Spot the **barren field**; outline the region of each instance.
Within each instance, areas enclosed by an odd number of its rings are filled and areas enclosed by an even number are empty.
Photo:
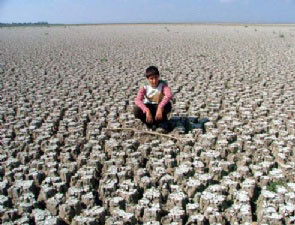
[[[158,225],[195,224],[201,225],[212,224],[232,225],[243,224],[268,224],[279,225],[295,223],[295,38],[295,25],[211,25],[173,24],[143,25],[105,25],[5,28],[0,28],[0,224],[57,224],[61,225],[132,224]],[[149,132],[133,115],[134,100],[140,85],[145,81],[144,72],[149,65],[158,66],[162,78],[167,81],[174,95],[172,112],[170,118],[174,125],[173,131],[168,134],[178,139],[127,130],[113,131],[104,128],[131,128]],[[204,127],[198,125],[198,120],[209,118]]]

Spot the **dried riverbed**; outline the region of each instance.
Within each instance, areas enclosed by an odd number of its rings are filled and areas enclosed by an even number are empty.
[[[0,28],[0,224],[110,224],[253,224],[295,224],[295,198],[295,26],[287,25],[160,25],[111,25]],[[167,80],[174,93],[172,119],[176,128],[169,134],[186,140],[180,142],[168,138],[124,131],[118,132],[106,131],[105,127],[147,129],[131,115],[138,86],[144,81],[144,70],[151,65],[158,66],[163,79]],[[209,117],[204,129],[195,128],[192,120]]]

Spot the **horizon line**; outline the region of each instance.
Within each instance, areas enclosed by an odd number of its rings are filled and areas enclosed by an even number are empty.
[[[143,24],[141,25],[148,24],[152,25],[163,24],[198,24],[219,25],[295,25],[295,22],[222,22],[214,21],[216,22],[211,21],[205,22],[109,22],[89,23],[50,23],[46,21],[39,21],[37,22],[12,22],[10,23],[0,22],[0,24],[13,26],[18,24],[22,24],[30,26],[30,25],[34,26],[40,25],[40,26],[61,25],[70,25],[68,26],[75,25],[135,25],[139,24],[137,25]],[[45,23],[43,24],[37,24],[39,23]]]

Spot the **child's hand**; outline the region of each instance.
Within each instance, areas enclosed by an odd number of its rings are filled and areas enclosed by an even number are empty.
[[[162,120],[163,114],[163,108],[158,107],[156,114],[156,115],[155,119],[158,120]]]
[[[147,110],[146,115],[146,122],[148,123],[152,123],[153,122],[153,118],[151,113],[150,110]]]

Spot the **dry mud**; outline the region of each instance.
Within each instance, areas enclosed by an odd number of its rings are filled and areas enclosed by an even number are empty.
[[[0,75],[1,79],[0,118],[0,224],[7,224],[154,224],[294,224],[295,198],[294,164],[295,154],[295,26],[255,25],[160,25],[119,25],[0,28]],[[167,80],[174,94],[171,118],[175,123],[175,128],[170,134],[184,139],[177,141],[168,138],[125,131],[113,132],[102,129],[106,127],[129,127],[144,130],[140,122],[134,119],[132,110],[139,85],[144,81],[144,69],[150,65],[158,65],[163,79]],[[193,119],[210,118],[204,129],[194,129]]]

